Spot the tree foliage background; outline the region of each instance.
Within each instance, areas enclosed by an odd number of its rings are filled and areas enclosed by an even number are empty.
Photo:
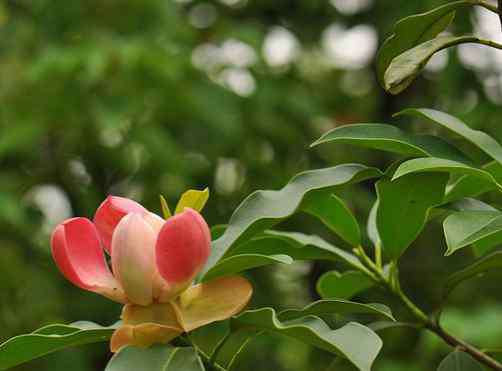
[[[52,321],[63,322],[86,319],[105,324],[116,321],[120,308],[98,296],[75,289],[61,277],[50,256],[48,237],[53,226],[71,215],[91,215],[107,193],[129,196],[158,211],[158,195],[162,193],[173,203],[187,187],[211,187],[212,193],[205,215],[210,225],[225,223],[239,202],[254,189],[277,189],[300,170],[357,161],[382,167],[391,161],[387,154],[342,146],[309,150],[308,145],[322,133],[340,124],[363,122],[390,122],[392,113],[409,106],[433,107],[455,114],[476,128],[487,129],[500,141],[502,134],[498,120],[502,111],[502,53],[466,45],[433,58],[426,72],[406,93],[394,98],[385,94],[376,81],[373,64],[376,50],[398,19],[440,5],[442,1],[420,0],[396,3],[390,0],[204,1],[143,0],[95,1],[6,0],[0,3],[0,314],[0,341]],[[494,343],[502,337],[502,328],[492,325],[502,318],[500,272],[491,277],[465,284],[451,297],[444,320],[453,331],[473,342]],[[461,253],[446,264],[442,255],[445,249],[439,221],[431,224],[402,260],[402,274],[412,296],[425,304],[440,302],[439,282],[466,261]],[[302,305],[317,295],[313,283],[329,265],[305,263],[285,268],[262,268],[252,274],[256,292],[254,302],[283,308]],[[329,356],[302,344],[281,338],[261,337],[251,343],[236,369],[328,370]],[[385,350],[375,366],[377,370],[430,370],[446,352],[446,348],[427,334],[419,336],[412,330],[386,330]],[[100,370],[109,356],[104,344],[54,354],[17,369],[58,370]],[[482,11],[460,12],[455,26],[502,39],[497,18]],[[360,220],[365,221],[373,199],[371,183],[348,190],[344,195]],[[297,217],[283,227],[324,235],[325,231],[309,217]],[[398,124],[421,132],[435,130],[424,123],[401,119]],[[362,296],[365,301],[378,301],[378,293]]]

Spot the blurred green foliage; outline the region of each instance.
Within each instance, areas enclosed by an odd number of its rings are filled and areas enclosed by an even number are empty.
[[[502,87],[496,55],[480,55],[481,65],[469,64],[469,54],[452,51],[437,60],[406,93],[396,98],[385,94],[377,85],[373,65],[375,49],[398,19],[443,3],[435,0],[396,2],[391,0],[203,1],[142,0],[96,1],[3,0],[0,4],[0,299],[0,341],[50,322],[69,322],[83,318],[105,324],[115,321],[121,308],[100,297],[77,289],[64,280],[50,258],[48,239],[52,226],[71,215],[90,215],[109,192],[132,197],[159,213],[158,196],[162,192],[172,204],[185,189],[209,187],[213,191],[204,215],[212,225],[226,222],[235,206],[253,189],[278,188],[300,170],[349,162],[362,162],[383,168],[391,162],[391,155],[341,146],[309,150],[307,146],[322,133],[342,123],[390,121],[391,114],[407,106],[428,106],[447,111],[502,140],[500,123]],[[502,307],[499,273],[461,285],[450,299],[445,317],[453,331],[482,346],[490,347],[502,338],[502,330],[499,325]],[[408,251],[402,260],[402,275],[410,295],[430,311],[440,302],[440,283],[451,272],[465,265],[469,254],[443,258],[445,248],[439,221],[434,221]],[[279,308],[302,305],[316,297],[314,283],[331,265],[300,263],[290,267],[269,267],[256,270],[251,277],[256,289],[254,304],[270,304]],[[239,361],[236,370],[348,370],[344,364],[331,364],[330,356],[293,341],[264,336],[254,340]],[[376,370],[430,370],[447,351],[443,344],[410,330],[385,330],[385,348],[377,363]],[[17,370],[101,370],[109,356],[104,344],[66,351],[36,361]],[[341,193],[363,225],[374,197],[372,184],[364,184]],[[464,11],[459,14],[456,24],[460,32],[486,31],[484,14]],[[309,217],[300,215],[283,227],[327,236],[326,230]],[[437,131],[426,124],[400,118],[404,130]],[[374,291],[359,298],[365,301],[390,301]],[[406,313],[397,311],[398,317],[406,319]],[[488,194],[491,202],[501,201]]]

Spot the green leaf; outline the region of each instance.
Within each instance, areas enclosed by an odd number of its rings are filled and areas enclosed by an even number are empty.
[[[466,280],[474,277],[484,273],[491,270],[502,270],[502,251],[497,251],[489,255],[483,257],[479,259],[475,262],[463,269],[454,273],[447,280],[445,286],[445,295],[448,295],[457,285]]]
[[[440,371],[483,371],[483,367],[467,353],[457,350],[449,354],[440,364],[437,370]]]
[[[433,172],[446,172],[452,174],[465,174],[477,177],[492,183],[496,187],[502,189],[502,186],[495,180],[491,174],[483,170],[458,162],[444,159],[434,158],[419,158],[406,161],[399,166],[393,176],[393,180],[409,174]]]
[[[448,185],[446,189],[445,201],[452,201],[467,197],[475,197],[489,191],[497,189],[497,186],[492,182],[477,176],[465,175],[462,176],[454,182]],[[496,161],[492,161],[482,167],[483,170],[491,174],[498,183],[502,184],[502,165]]]
[[[444,127],[472,143],[500,164],[502,164],[502,146],[493,138],[487,134],[481,131],[472,129],[465,123],[453,116],[443,112],[431,109],[421,108],[423,109],[407,109],[397,114],[398,115],[411,115],[427,119],[436,123]]]
[[[222,259],[205,274],[204,281],[212,280],[216,278],[231,275],[254,268],[272,264],[290,264],[294,261],[290,256],[282,254],[267,255],[257,254],[240,254],[234,255]]]
[[[267,229],[291,216],[296,212],[301,210],[302,202],[309,194],[320,191],[324,192],[328,190],[334,191],[342,186],[381,176],[381,172],[377,169],[358,164],[346,164],[333,167],[303,172],[294,177],[285,187],[278,191],[258,191],[253,193],[242,202],[233,214],[223,235],[214,242],[211,255],[202,273],[203,274],[213,267],[229,250],[240,242]]]
[[[381,241],[376,223],[377,212],[378,208],[378,199],[377,199],[370,210],[367,222],[367,233],[368,237],[375,247],[381,245]]]
[[[386,124],[351,124],[338,127],[326,133],[322,137],[312,144],[312,146],[329,143],[339,143],[356,145],[391,152],[408,156],[425,157],[423,156],[444,158],[467,163],[468,159],[455,147],[436,136],[426,135],[415,135],[407,133],[394,126]]]
[[[358,323],[351,322],[340,328],[333,330],[326,323],[316,316],[308,316],[288,321],[281,321],[275,312],[273,308],[263,308],[256,310],[252,310],[244,312],[232,319],[232,325],[236,328],[243,327],[245,328],[250,327],[275,333],[292,338],[318,348],[345,358],[361,371],[370,371],[372,365],[382,346],[382,341],[372,330]]]
[[[476,199],[470,198],[463,198],[456,201],[451,202],[441,205],[441,209],[459,211],[497,211],[497,209],[490,205],[486,203]]]
[[[482,40],[474,36],[439,36],[424,42],[406,51],[394,58],[385,72],[384,77],[384,89],[393,94],[398,94],[408,87],[422,70],[433,55],[439,51],[457,45],[465,43],[483,43]]]
[[[355,269],[360,270],[367,271],[356,256],[330,244],[318,236],[292,232],[266,231],[260,235],[238,246],[229,253],[229,256],[241,254],[282,254],[287,255],[296,260],[326,260],[341,261]]]
[[[424,174],[410,174],[393,181],[383,180],[377,182],[378,207],[377,211],[376,222],[384,253],[393,259],[398,259],[401,255],[416,238],[424,226],[431,208],[441,203],[443,198],[445,185],[448,179],[448,174],[436,174],[426,173]]]
[[[395,24],[393,34],[385,40],[377,55],[377,76],[380,83],[384,88],[384,75],[392,60],[399,55],[407,50],[412,48],[417,45],[433,38],[446,29],[450,24],[454,18],[456,9],[462,6],[471,5],[468,1],[455,1],[442,6],[427,12],[406,17],[402,19]]]
[[[17,365],[65,348],[92,343],[106,341],[110,338],[116,326],[105,327],[89,322],[78,322],[70,325],[55,324],[46,326],[30,334],[21,335],[11,338],[0,345],[0,370],[9,369]]]
[[[479,253],[485,253],[498,244],[502,243],[502,213],[499,211],[491,211],[463,211],[451,214],[444,220],[443,227],[448,249],[445,255],[450,255],[459,250],[467,246],[476,244]]]
[[[363,273],[358,271],[348,271],[341,273],[334,271],[330,271],[322,275],[319,279],[316,286],[317,291],[322,298],[332,298],[349,299],[361,292],[366,290],[374,286],[374,282],[369,277]]]
[[[147,348],[126,347],[114,355],[106,367],[104,371],[124,371],[137,370],[160,371],[204,371],[205,369],[199,357],[194,349],[190,347],[184,347],[182,348],[169,346],[170,345],[157,345]]]
[[[161,205],[161,209],[164,219],[167,219],[171,217],[172,215],[172,213],[168,205],[168,203],[164,196],[162,195],[159,196]]]
[[[361,238],[359,226],[357,221],[342,199],[329,192],[315,192],[306,196],[302,204],[302,211],[312,215],[320,219],[323,223],[347,242],[353,246],[359,246],[361,243]]]
[[[281,321],[286,321],[295,319],[310,315],[314,315],[335,314],[343,316],[357,314],[370,314],[384,317],[392,321],[395,321],[391,311],[388,307],[382,304],[366,304],[350,301],[338,299],[332,299],[330,300],[320,300],[312,303],[301,309],[290,309],[280,312],[278,316]]]
[[[209,190],[210,189],[206,188],[202,191],[198,190],[189,190],[183,193],[177,205],[175,210],[175,214],[181,213],[186,207],[191,208],[199,212],[201,212],[205,205],[209,197]]]

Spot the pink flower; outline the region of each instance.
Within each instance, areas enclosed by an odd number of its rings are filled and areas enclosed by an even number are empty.
[[[207,224],[198,212],[189,208],[166,220],[148,211],[138,203],[125,198],[110,196],[101,205],[96,212],[94,222],[82,217],[70,219],[57,226],[53,233],[51,241],[53,257],[60,270],[67,279],[80,288],[98,293],[118,302],[147,306],[155,302],[160,303],[169,302],[182,291],[187,288],[206,262],[210,252],[210,233]],[[111,271],[108,265],[104,250],[111,254]]]
[[[122,310],[122,323],[115,331],[109,344],[113,352],[130,345],[147,347],[155,343],[166,343],[181,334],[213,322],[227,319],[244,308],[252,296],[252,286],[246,279],[238,276],[224,277],[192,286],[192,282],[209,257],[211,240],[209,228],[199,212],[207,201],[209,190],[202,191],[190,190],[183,194],[176,208],[176,214],[172,217],[164,198],[162,207],[167,221],[150,212],[134,201],[125,198],[110,196],[99,206],[92,223],[88,218],[79,217],[67,220],[56,227],[52,235],[51,243],[54,260],[62,273],[67,279],[80,288],[100,294],[125,305]],[[110,255],[110,264],[104,252]]]

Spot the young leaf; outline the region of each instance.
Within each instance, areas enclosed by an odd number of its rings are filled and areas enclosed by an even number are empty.
[[[301,210],[318,218],[329,228],[347,242],[353,246],[359,246],[361,243],[361,239],[359,225],[357,221],[342,199],[338,197],[330,192],[315,192],[306,196],[301,206]]]
[[[367,222],[367,233],[368,237],[372,243],[376,246],[381,245],[381,241],[380,237],[378,233],[378,229],[376,224],[376,220],[378,207],[378,199],[377,199],[370,210]]]
[[[351,267],[361,271],[367,271],[356,256],[330,244],[318,236],[292,232],[267,231],[254,238],[234,248],[228,255],[231,256],[242,254],[262,254],[266,255],[275,254],[282,254],[290,256],[295,260],[324,260],[341,261]]]
[[[196,190],[189,190],[183,193],[177,205],[175,211],[175,215],[181,212],[187,207],[191,208],[199,212],[203,209],[209,197],[209,190],[210,189],[206,188],[202,191]]]
[[[168,205],[168,203],[166,199],[165,199],[163,195],[158,196],[160,197],[161,208],[164,219],[167,219],[171,217],[172,215],[172,214]]]
[[[237,316],[232,318],[232,324],[234,328],[244,327],[245,328],[250,327],[275,333],[292,338],[318,348],[343,357],[350,361],[359,371],[370,371],[372,365],[382,346],[382,341],[372,330],[358,323],[351,322],[338,329],[334,330],[327,326],[327,324],[319,318],[311,315],[288,321],[281,321],[275,312],[273,308],[262,308],[257,310],[252,310],[244,312]]]
[[[58,324],[46,326],[30,334],[21,335],[11,338],[0,345],[0,370],[5,370],[50,353],[70,347],[109,340],[116,326],[105,327],[92,323],[83,321],[68,325],[62,325]]]
[[[299,174],[292,179],[285,187],[278,191],[257,191],[246,198],[234,212],[223,235],[214,242],[211,255],[202,273],[203,274],[213,267],[231,248],[244,240],[271,227],[301,210],[301,204],[305,197],[313,192],[334,190],[338,187],[380,176],[381,172],[377,169],[358,164],[345,164],[330,168],[308,171]]]
[[[443,112],[431,109],[421,108],[423,109],[407,109],[397,114],[398,115],[411,115],[427,119],[444,127],[462,137],[476,146],[499,163],[502,164],[502,146],[493,138],[487,134],[481,131],[472,129],[466,124],[457,118],[453,116]]]
[[[106,367],[104,371],[124,371],[137,370],[160,371],[204,371],[205,369],[197,353],[193,348],[189,347],[178,348],[163,344],[164,345],[157,345],[147,348],[126,347],[114,355]]]
[[[497,251],[489,255],[483,257],[479,259],[475,262],[463,269],[452,274],[447,280],[445,286],[445,296],[449,294],[457,285],[466,280],[474,277],[484,273],[491,270],[502,270],[502,251]]]
[[[426,173],[422,174],[410,174],[393,181],[383,180],[377,182],[378,205],[376,223],[384,252],[393,259],[398,259],[407,248],[416,238],[424,226],[431,208],[441,203],[443,198],[445,186],[448,179],[448,174],[439,174]]]
[[[261,254],[240,254],[234,255],[222,259],[205,274],[204,281],[208,281],[217,278],[232,275],[250,269],[272,264],[290,264],[294,261],[290,256],[282,254],[265,255]]]
[[[330,300],[320,300],[312,303],[301,309],[290,309],[280,312],[278,316],[281,321],[291,320],[303,317],[309,315],[314,315],[335,314],[343,316],[358,314],[368,314],[382,316],[388,320],[395,321],[391,311],[388,307],[382,304],[366,304],[350,301],[338,299],[332,299]]]
[[[400,165],[393,175],[393,180],[394,180],[408,174],[431,172],[445,172],[455,174],[464,174],[477,177],[492,183],[496,187],[502,189],[502,187],[494,178],[491,174],[483,170],[458,162],[444,159],[434,158],[418,158],[406,161]]]
[[[341,273],[333,270],[322,275],[319,279],[316,286],[317,291],[322,298],[332,298],[349,299],[361,292],[366,290],[374,286],[374,282],[366,275],[364,273],[356,271],[349,271]]]
[[[463,162],[468,162],[468,159],[454,146],[436,136],[426,135],[416,135],[407,133],[394,126],[386,124],[351,124],[338,127],[326,133],[310,146],[314,147],[321,144],[334,143],[351,144],[391,152],[408,156],[421,157],[438,157]]]
[[[385,40],[377,55],[377,76],[380,83],[384,88],[384,75],[392,60],[400,54],[417,45],[435,37],[449,26],[455,15],[455,11],[460,7],[473,4],[468,1],[454,1],[427,12],[406,17],[395,24],[393,34]]]
[[[422,70],[433,55],[439,51],[457,45],[465,43],[484,43],[482,40],[474,36],[440,36],[424,42],[408,50],[394,58],[385,72],[384,77],[384,89],[393,94],[398,94],[408,87]]]
[[[455,351],[449,354],[440,364],[437,371],[483,371],[483,367],[475,360],[468,354],[459,350],[455,350]]]
[[[450,255],[459,250],[467,246],[475,244],[480,252],[485,253],[491,248],[502,242],[502,213],[499,211],[462,211],[450,215],[444,220],[443,227],[448,248],[445,255]]]

